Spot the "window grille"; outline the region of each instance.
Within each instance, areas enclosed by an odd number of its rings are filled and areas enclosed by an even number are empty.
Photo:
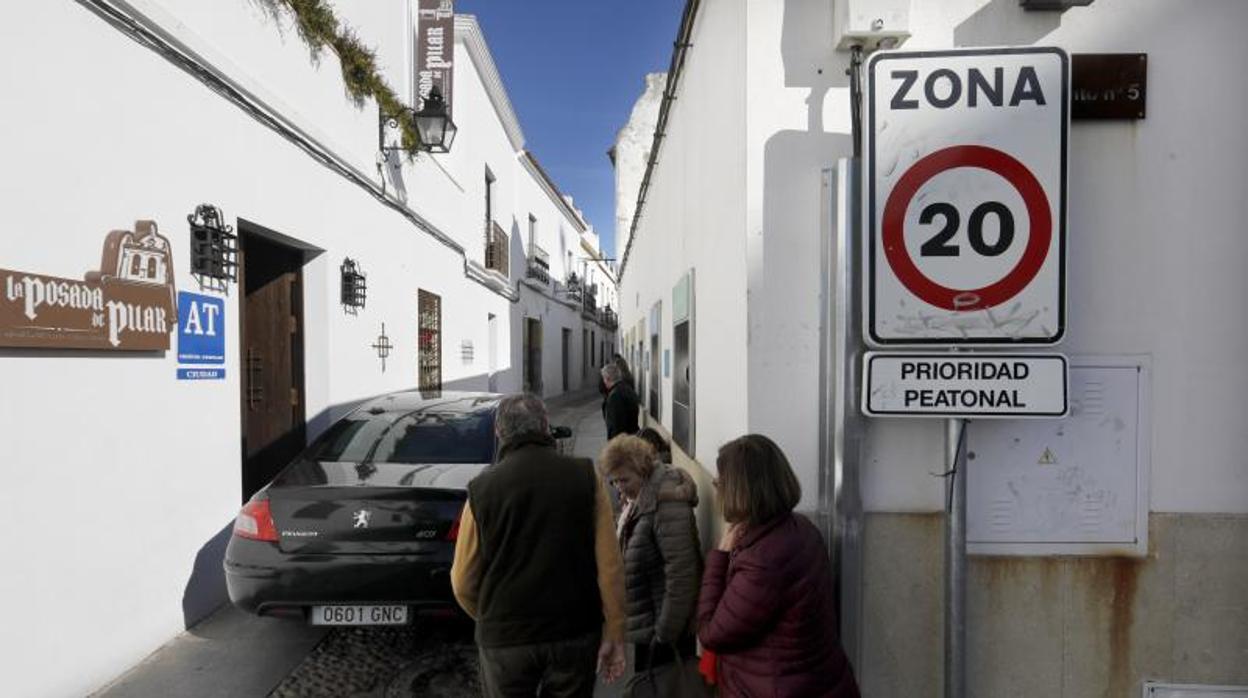
[[[419,387],[421,391],[438,391],[442,390],[441,373],[442,358],[441,345],[441,296],[422,290],[418,290],[418,309]]]

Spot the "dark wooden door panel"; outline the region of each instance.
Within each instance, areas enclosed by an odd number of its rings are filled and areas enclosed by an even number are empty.
[[[242,403],[244,427],[243,479],[244,499],[267,483],[303,449],[306,437],[303,398],[303,372],[301,272],[301,259],[295,251],[254,239],[244,241],[244,282],[242,350]]]

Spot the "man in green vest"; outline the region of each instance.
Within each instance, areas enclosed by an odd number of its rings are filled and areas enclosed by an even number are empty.
[[[624,592],[622,562],[614,529],[610,500],[590,460],[561,456],[556,452],[543,402],[532,395],[512,395],[499,402],[494,427],[500,447],[497,462],[469,483],[451,575],[454,593],[461,607],[475,619],[484,694],[492,697],[547,696],[554,698],[592,698],[596,672],[612,683],[624,671]]]

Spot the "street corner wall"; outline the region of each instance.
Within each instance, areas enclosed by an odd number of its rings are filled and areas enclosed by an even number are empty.
[[[1099,1],[1061,13],[1023,13],[1012,3],[986,2],[970,7],[912,8],[912,36],[903,49],[1031,44],[1060,46],[1070,53],[1142,52],[1148,55],[1147,117],[1138,121],[1073,121],[1070,132],[1067,338],[1056,349],[1071,356],[1145,356],[1150,365],[1149,399],[1140,406],[1148,415],[1148,552],[1143,557],[971,557],[967,592],[969,693],[981,696],[1135,696],[1145,678],[1180,683],[1248,685],[1248,604],[1242,590],[1248,587],[1248,473],[1242,416],[1248,408],[1248,374],[1239,361],[1248,345],[1248,320],[1223,315],[1217,303],[1191,303],[1193,288],[1210,298],[1242,298],[1247,290],[1238,260],[1248,257],[1248,242],[1238,234],[1248,143],[1235,115],[1248,108],[1248,98],[1239,90],[1206,90],[1207,85],[1231,83],[1248,54],[1235,28],[1248,25],[1248,5],[1213,1],[1177,14],[1169,3]],[[875,419],[866,437],[862,470],[864,507],[864,656],[859,671],[866,696],[938,695],[941,682],[943,481],[933,476],[943,463],[941,424]],[[1206,231],[1195,239],[1174,231]]]
[[[1248,517],[1237,515],[1208,516],[1152,514],[1146,557],[971,557],[967,587],[967,671],[969,696],[1136,696],[1145,680],[1218,685],[1248,685],[1248,671],[1242,659],[1248,648],[1248,612],[1242,590],[1248,587]],[[943,516],[936,513],[869,513],[864,528],[865,623],[862,663],[856,668],[864,696],[940,696],[942,669]]]

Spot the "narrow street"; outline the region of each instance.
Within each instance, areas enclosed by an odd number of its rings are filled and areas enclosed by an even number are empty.
[[[300,696],[331,696],[385,698],[416,696],[435,698],[479,695],[477,664],[471,624],[449,615],[421,615],[410,626],[324,629],[282,618],[257,618],[227,606],[166,645],[95,696],[99,698],[197,697]],[[605,443],[605,430],[600,411],[600,397],[596,391],[582,391],[550,401],[551,425],[572,427],[573,436],[564,447],[578,456],[595,457]],[[612,687],[601,687],[597,695],[609,698],[620,695],[619,683]]]

